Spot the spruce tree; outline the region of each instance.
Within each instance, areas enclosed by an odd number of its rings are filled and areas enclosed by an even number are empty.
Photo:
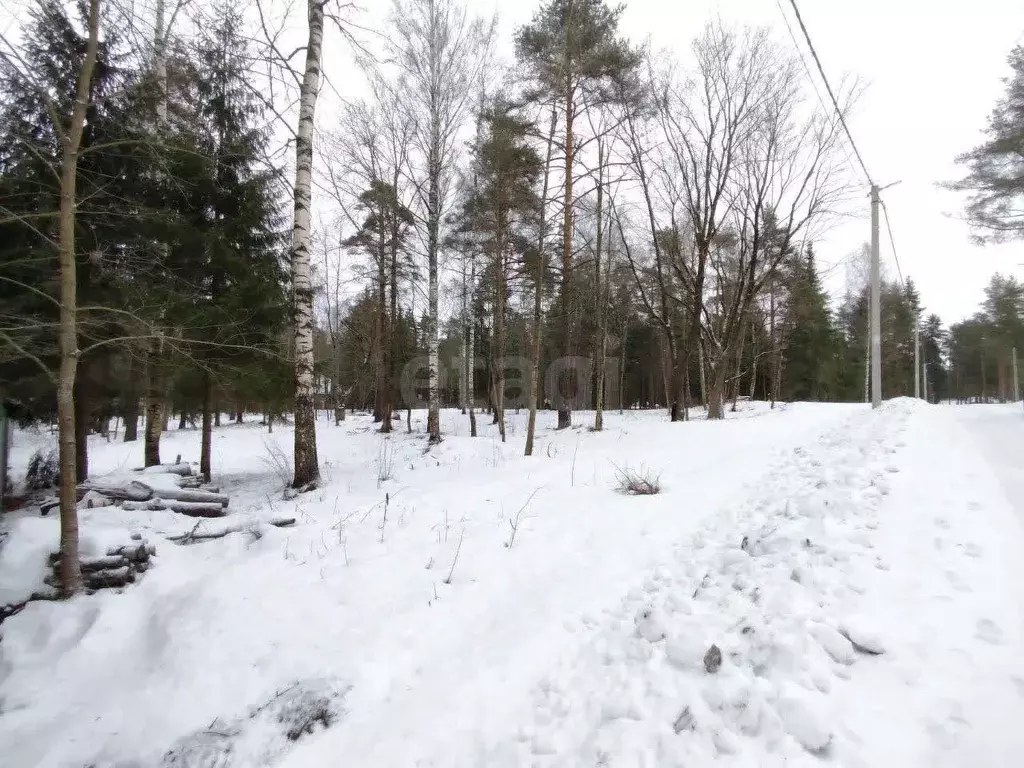
[[[783,367],[782,398],[789,401],[810,400],[815,401],[828,399],[834,395],[835,363],[835,338],[826,295],[819,282],[812,243],[807,245],[804,256],[791,257],[785,269],[785,282],[788,289],[788,295],[783,323],[786,342]]]
[[[226,2],[215,9],[213,22],[200,31],[192,74],[196,98],[195,113],[196,125],[195,142],[199,158],[183,218],[171,251],[180,281],[194,286],[187,307],[186,329],[193,355],[202,367],[202,402],[203,424],[201,473],[209,477],[211,466],[211,439],[216,371],[225,367],[249,366],[254,374],[274,346],[285,319],[282,221],[273,172],[264,165],[268,141],[264,109],[247,84],[253,53],[241,32],[241,7],[235,2]]]
[[[949,397],[948,370],[945,358],[948,339],[948,334],[942,326],[940,316],[930,313],[923,324],[920,336],[920,360],[923,366],[922,377],[922,396],[926,396],[930,402],[941,402]]]
[[[0,386],[39,419],[56,414],[54,374],[58,364],[58,254],[53,244],[58,240],[59,176],[62,148],[49,113],[69,114],[74,100],[75,79],[87,46],[78,22],[61,3],[49,0],[33,7],[25,36],[24,65],[31,77],[5,59],[0,65],[0,90],[6,94],[0,114],[0,275],[0,302],[6,322],[0,341]],[[124,311],[134,308],[125,296],[124,285],[139,272],[138,245],[145,233],[140,214],[141,169],[147,161],[133,117],[139,101],[138,76],[123,61],[123,48],[115,27],[105,19],[101,23],[105,32],[97,47],[77,162],[75,227],[76,323],[78,362],[74,386],[77,471],[80,480],[88,476],[87,434],[118,387],[113,362],[124,348],[108,342],[136,333]]]

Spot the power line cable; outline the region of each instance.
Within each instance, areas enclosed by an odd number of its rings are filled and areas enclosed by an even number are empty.
[[[871,186],[875,186],[861,154],[855,142],[831,85],[826,75],[820,59],[799,10],[796,0],[789,0],[793,9],[798,23],[800,27],[835,110],[865,177]]]
[[[885,202],[881,200],[881,205],[892,250],[894,259],[901,284],[905,289],[905,283],[900,265],[896,248],[889,216],[887,206]]]
[[[781,0],[776,0],[776,4],[785,24],[787,31],[814,92],[821,107],[827,111],[828,107],[817,85],[802,49],[798,42],[789,19],[783,8]],[[842,149],[847,161],[851,166],[854,165],[854,161],[849,152],[849,148],[843,142]]]

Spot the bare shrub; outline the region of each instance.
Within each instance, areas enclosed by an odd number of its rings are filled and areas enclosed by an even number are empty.
[[[628,466],[621,468],[616,466],[616,490],[631,495],[655,495],[661,492],[660,474],[657,474],[641,465],[637,470]]]
[[[264,453],[261,461],[281,482],[286,487],[290,485],[293,477],[293,467],[291,458],[277,442],[263,437]]]
[[[381,442],[378,453],[377,462],[377,487],[380,488],[381,484],[394,476],[396,450],[392,442],[386,439]]]

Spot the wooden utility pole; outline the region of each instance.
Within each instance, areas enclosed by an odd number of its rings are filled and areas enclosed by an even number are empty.
[[[870,299],[871,377],[871,396],[872,408],[878,408],[881,404],[881,387],[882,383],[881,368],[880,290],[879,209],[880,205],[879,186],[872,184],[870,193],[871,207],[871,252],[870,275],[871,280]]]

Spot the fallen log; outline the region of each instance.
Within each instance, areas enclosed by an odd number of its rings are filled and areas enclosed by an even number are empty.
[[[219,503],[197,502],[180,501],[168,499],[155,498],[148,501],[137,502],[127,501],[122,504],[122,508],[132,511],[171,511],[193,517],[202,517],[207,518],[222,517],[227,514],[225,508]]]
[[[88,559],[82,559],[80,564],[82,572],[92,572],[122,568],[128,566],[128,560],[122,555],[118,556],[110,556]]]
[[[154,491],[155,496],[165,500],[218,504],[224,507],[229,506],[230,498],[226,495],[197,489],[183,488],[176,488],[172,489],[167,488]]]
[[[145,474],[153,474],[168,473],[178,475],[182,477],[187,477],[193,474],[191,465],[187,463],[175,463],[177,464],[160,465],[156,465],[145,468],[141,471]]]
[[[114,505],[114,500],[110,497],[96,490],[88,490],[83,497],[77,504],[77,509],[90,509],[108,507]]]
[[[40,511],[41,515],[45,516],[49,514],[49,512],[59,507],[60,500],[56,498],[49,498],[42,501],[40,505]]]
[[[89,480],[78,485],[78,490],[86,493],[93,491],[111,499],[120,501],[143,502],[153,499],[154,491],[149,485],[135,480],[120,483],[105,483],[101,480]]]
[[[115,556],[119,556],[134,564],[148,562],[149,558],[155,554],[155,547],[142,543],[135,545],[124,545],[107,550],[107,556],[111,557]]]
[[[135,582],[135,571],[129,565],[115,569],[103,570],[83,574],[83,582],[85,587],[89,589],[98,589],[114,587],[121,587]]]

